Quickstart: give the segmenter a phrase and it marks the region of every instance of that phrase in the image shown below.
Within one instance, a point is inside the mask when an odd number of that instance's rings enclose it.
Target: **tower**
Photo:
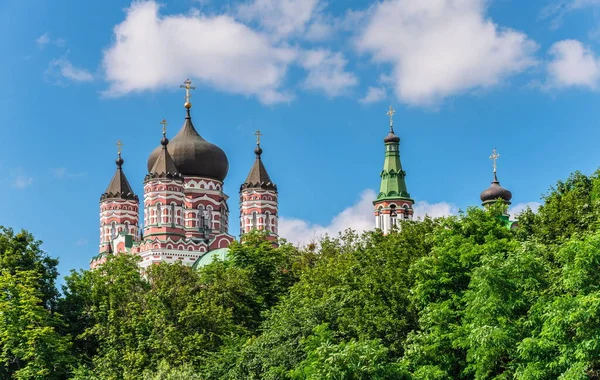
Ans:
[[[503,203],[507,206],[511,204],[512,194],[510,191],[502,187],[499,182],[497,178],[497,160],[500,156],[494,147],[492,154],[489,158],[493,161],[493,170],[494,178],[490,186],[480,194],[480,198],[482,202],[482,206],[486,208],[495,203],[499,201]]]
[[[106,190],[100,197],[100,238],[99,253],[101,254],[92,261],[92,268],[107,254],[115,253],[125,250],[125,245],[131,245],[138,235],[139,211],[139,200],[137,195],[135,195],[128,181],[122,168],[124,161],[121,155],[122,143],[118,140],[118,157],[116,161],[117,169]]]
[[[183,177],[184,212],[183,219],[184,226],[183,230],[187,242],[193,243],[191,250],[201,252],[221,248],[227,248],[234,238],[228,233],[229,223],[229,209],[227,203],[228,197],[223,191],[223,182],[228,173],[229,165],[227,157],[222,149],[204,139],[198,132],[193,124],[191,114],[192,103],[190,90],[195,90],[188,78],[180,87],[185,89],[185,101],[184,106],[186,113],[183,126],[167,145],[167,151],[176,169]],[[148,160],[148,171],[154,166],[163,149],[160,145],[151,154]]]
[[[375,201],[373,202],[375,210],[375,225],[387,235],[393,227],[398,225],[398,219],[411,220],[413,216],[413,208],[414,200],[410,198],[405,181],[406,172],[402,168],[399,148],[400,138],[394,133],[393,124],[393,117],[395,113],[391,105],[387,114],[390,120],[389,129],[389,134],[384,138],[385,154],[383,169],[380,174],[381,179],[380,190]]]
[[[270,178],[262,161],[261,156],[263,151],[260,145],[260,139],[261,135],[260,131],[256,131],[257,142],[254,151],[256,157],[253,165],[245,181],[240,188],[240,236],[253,230],[267,231],[269,240],[277,241],[278,236],[278,196],[277,187]]]
[[[183,177],[176,167],[167,149],[169,141],[166,137],[166,121],[163,119],[163,136],[161,140],[161,150],[153,166],[145,177],[144,182],[144,205],[145,211],[144,238],[159,241],[161,245],[167,242],[177,242],[185,237],[184,226],[184,181]]]

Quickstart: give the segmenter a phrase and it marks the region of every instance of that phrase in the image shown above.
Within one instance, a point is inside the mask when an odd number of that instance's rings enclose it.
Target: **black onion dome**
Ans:
[[[384,142],[387,143],[398,143],[400,142],[400,138],[396,135],[395,135],[393,131],[389,131],[391,132],[384,138]]]
[[[182,129],[173,138],[169,143],[167,147],[169,153],[179,173],[185,176],[195,176],[211,178],[223,181],[228,173],[229,165],[227,157],[223,150],[217,146],[207,141],[200,136],[193,125],[188,108],[187,113]],[[160,145],[150,155],[148,161],[148,171],[152,170],[162,148]]]
[[[509,190],[502,187],[499,182],[497,178],[496,174],[494,174],[494,180],[491,184],[490,187],[483,191],[480,195],[481,201],[485,204],[489,203],[494,202],[500,198],[509,204],[512,198],[512,194]]]

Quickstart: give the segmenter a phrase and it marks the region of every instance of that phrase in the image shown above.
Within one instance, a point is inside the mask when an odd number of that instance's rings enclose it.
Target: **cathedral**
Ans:
[[[146,175],[144,179],[143,211],[144,221],[140,221],[140,200],[132,189],[123,169],[124,160],[121,156],[120,142],[116,164],[116,171],[107,188],[100,198],[100,237],[99,254],[91,260],[90,267],[95,268],[105,262],[108,255],[125,253],[139,256],[142,269],[159,262],[173,263],[178,262],[191,266],[200,264],[202,258],[224,257],[228,247],[235,238],[229,234],[230,209],[227,196],[223,191],[223,184],[229,169],[228,158],[221,148],[205,140],[193,125],[191,114],[190,90],[195,89],[187,79],[182,87],[186,90],[185,117],[182,128],[170,141],[166,134],[166,120],[162,121],[163,135],[159,145],[149,155]],[[256,131],[257,141],[254,151],[256,158],[246,180],[240,187],[240,235],[255,229],[265,231],[269,239],[276,242],[278,238],[278,196],[277,187],[270,178],[261,158],[263,151],[260,145],[260,132]]]
[[[227,195],[222,190],[229,167],[227,156],[221,148],[205,140],[193,125],[190,99],[191,81],[186,80],[181,87],[185,89],[185,117],[182,128],[170,141],[167,137],[166,120],[162,121],[163,126],[161,144],[150,153],[147,165],[147,173],[144,179],[143,211],[144,219],[141,224],[139,198],[133,191],[123,170],[124,160],[121,156],[121,143],[119,143],[116,171],[106,190],[100,197],[100,237],[99,254],[91,260],[90,267],[95,268],[104,263],[109,255],[125,253],[139,256],[142,269],[160,262],[180,262],[185,265],[197,267],[210,263],[215,256],[224,259],[229,246],[234,239],[229,233],[230,212]],[[385,235],[399,226],[401,220],[413,220],[415,202],[408,192],[400,157],[400,138],[394,133],[393,122],[394,110],[389,106],[389,133],[384,139],[384,162],[378,195],[374,201],[375,228],[381,229]],[[275,245],[278,239],[278,191],[262,162],[261,133],[256,131],[255,162],[239,191],[240,217],[240,236],[253,230],[263,231]],[[494,148],[492,155],[494,178],[490,187],[483,191],[480,197],[484,208],[498,201],[510,206],[512,193],[501,186],[497,178],[496,161],[499,156]],[[506,214],[502,218],[508,228],[518,227]]]

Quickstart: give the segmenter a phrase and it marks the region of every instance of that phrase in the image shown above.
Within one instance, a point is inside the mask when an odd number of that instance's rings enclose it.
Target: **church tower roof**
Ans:
[[[253,165],[245,181],[241,186],[240,191],[246,189],[251,189],[255,188],[266,189],[277,191],[277,187],[272,181],[262,161],[261,156],[263,151],[260,145],[260,131],[256,131],[257,141],[256,146],[254,150],[256,157]]]
[[[196,88],[191,86],[191,82],[188,78],[181,87],[186,90],[186,101],[184,105],[186,109],[186,117],[183,125],[181,129],[173,138],[171,142],[168,146],[168,150],[173,162],[180,173],[185,176],[192,176],[205,177],[222,181],[225,179],[229,169],[229,165],[227,157],[223,150],[217,146],[207,141],[198,133],[193,124],[190,112],[192,105],[190,101],[191,96],[190,91]],[[148,170],[151,172],[162,149],[159,145],[150,155],[148,161]]]
[[[379,193],[375,202],[386,199],[404,199],[412,202],[405,181],[406,172],[402,168],[399,148],[400,138],[394,133],[393,124],[393,116],[395,113],[391,106],[387,114],[390,118],[390,130],[388,134],[384,139],[385,147],[385,156],[383,169],[380,174],[381,180]]]
[[[167,123],[165,119],[161,123],[163,126],[163,136],[161,140],[161,144],[162,148],[148,174],[146,175],[145,182],[154,178],[165,178],[177,180],[183,180],[183,176],[178,170],[172,159],[167,147],[169,145],[169,141],[166,137],[166,127]]]
[[[116,161],[117,169],[106,190],[101,196],[100,200],[102,201],[108,199],[138,200],[138,196],[133,191],[122,168],[124,161],[121,156],[121,150],[122,144],[119,140],[117,144],[118,148],[118,157]]]
[[[496,161],[500,156],[494,148],[492,154],[489,158],[493,160],[493,168],[494,178],[490,186],[480,194],[480,198],[483,206],[493,203],[501,199],[505,204],[509,205],[511,204],[512,194],[509,190],[502,187],[499,182],[497,176],[497,166]]]

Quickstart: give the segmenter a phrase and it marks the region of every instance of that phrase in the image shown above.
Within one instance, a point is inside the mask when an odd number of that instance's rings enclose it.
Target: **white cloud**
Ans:
[[[497,26],[486,15],[486,0],[444,0],[434,1],[386,0],[375,5],[368,13],[366,26],[359,35],[355,45],[359,51],[371,54],[374,62],[391,64],[393,81],[397,97],[404,102],[415,105],[430,105],[452,95],[480,88],[488,88],[502,83],[507,77],[523,71],[536,63],[533,54],[538,46],[523,33]]]
[[[520,203],[516,204],[511,207],[510,207],[508,211],[512,218],[516,217],[528,208],[532,208],[530,209],[534,212],[538,212],[537,211],[541,205],[541,203],[537,202],[528,202],[524,203]]]
[[[237,9],[238,17],[245,21],[256,21],[260,25],[262,29],[269,32],[269,34],[277,39],[304,33],[309,22],[318,10],[319,0],[255,0],[245,4],[241,4]],[[325,32],[321,26],[317,25],[314,30],[311,31],[312,37],[321,36]]]
[[[66,41],[62,38],[60,38],[52,39],[49,32],[47,32],[42,35],[36,39],[36,43],[40,49],[44,49],[47,45],[52,44],[58,47],[64,47],[66,43]]]
[[[81,172],[82,173],[76,173],[70,172],[67,168],[61,167],[60,168],[56,168],[51,170],[51,171],[53,175],[56,179],[68,179],[77,178],[85,176],[85,173]]]
[[[352,73],[345,71],[347,61],[341,53],[335,53],[328,50],[320,49],[318,50],[311,50],[304,52],[302,60],[302,66],[309,72],[307,77],[304,82],[304,87],[309,89],[320,90],[326,93],[329,97],[333,97],[341,95],[350,88],[354,86],[358,83],[358,78]]]
[[[280,236],[295,244],[303,245],[318,240],[326,235],[336,237],[338,233],[350,228],[358,232],[375,229],[375,220],[372,201],[377,197],[375,191],[369,189],[364,191],[360,196],[359,200],[353,205],[347,208],[333,218],[329,224],[325,226],[314,224],[301,219],[281,217],[279,221],[279,230]],[[423,217],[427,214],[433,217],[440,217],[454,214],[458,211],[455,206],[445,203],[430,204],[421,200],[414,205],[415,217]]]
[[[37,45],[42,49],[43,48],[48,44],[51,42],[48,31],[38,38],[36,40]]]
[[[55,59],[50,62],[45,74],[48,79],[52,79],[57,81],[57,83],[62,83],[63,78],[72,82],[91,82],[94,78],[90,72],[84,69],[75,67],[67,58],[60,58],[59,59]]]
[[[12,186],[15,188],[19,189],[23,189],[30,186],[33,182],[33,178],[23,174],[17,174],[13,179]]]
[[[382,87],[374,87],[370,86],[367,91],[367,92],[363,98],[359,100],[362,103],[367,104],[379,102],[383,100],[387,97],[387,91]]]
[[[433,218],[443,217],[457,214],[458,209],[455,205],[445,202],[431,204],[425,201],[417,201],[413,207],[414,211],[414,218],[418,219],[422,219],[426,216]]]
[[[191,77],[226,92],[257,96],[264,103],[275,103],[289,100],[290,96],[280,90],[289,63],[297,56],[295,50],[288,47],[276,47],[263,35],[225,15],[210,17],[199,14],[164,16],[159,16],[159,6],[153,1],[134,3],[126,12],[126,19],[114,28],[115,42],[105,51],[103,63],[110,86],[106,94],[118,96],[137,91],[151,90],[179,83],[184,77]]]
[[[568,13],[573,11],[596,6],[600,6],[600,0],[557,0],[551,2],[543,8],[540,13],[540,17],[543,19],[550,19],[551,24],[550,25],[552,29],[556,29],[562,25],[563,17]]]
[[[591,50],[585,47],[581,42],[574,40],[564,40],[556,43],[550,48],[549,52],[552,58],[547,67],[548,73],[547,87],[568,87],[572,86],[581,87],[586,87],[592,89],[597,89],[600,77],[600,61]]]

